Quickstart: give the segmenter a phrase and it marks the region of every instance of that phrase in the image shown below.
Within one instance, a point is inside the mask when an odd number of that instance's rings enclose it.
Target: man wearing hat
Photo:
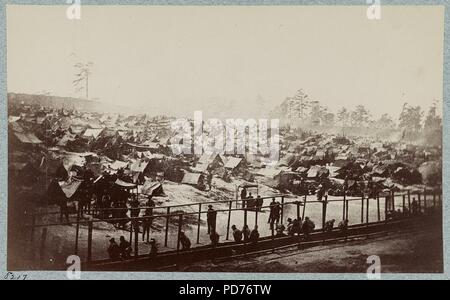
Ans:
[[[212,231],[215,231],[216,229],[216,224],[217,212],[214,210],[212,205],[210,205],[208,206],[207,217],[208,231],[208,235],[210,235]]]

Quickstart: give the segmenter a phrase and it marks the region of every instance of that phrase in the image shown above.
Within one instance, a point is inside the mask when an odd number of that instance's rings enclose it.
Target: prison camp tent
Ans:
[[[118,171],[116,170],[123,169],[127,168],[128,164],[127,162],[119,161],[117,160],[111,164],[110,165],[109,167],[113,170]]]
[[[149,162],[140,161],[138,160],[131,164],[130,164],[129,168],[131,172],[131,173],[136,174],[134,173],[139,173],[139,174],[144,172],[147,167],[148,163]]]
[[[157,197],[160,196],[165,196],[163,187],[162,183],[148,180],[143,185],[141,193],[145,195]]]
[[[257,155],[253,154],[247,154],[246,153],[245,158],[249,166],[251,166],[255,168],[262,168],[264,165],[264,159],[260,159]]]
[[[422,182],[422,174],[416,169],[412,167],[403,166],[399,166],[393,173],[392,175],[392,179],[396,182],[401,184],[408,185],[421,184]]]
[[[317,150],[315,155],[314,156],[314,160],[321,161],[319,160],[324,160],[326,155],[326,152],[322,150]]]
[[[38,139],[34,133],[26,133],[14,132],[14,134],[15,140],[21,144],[32,145],[37,145],[42,144],[42,142],[39,138]]]
[[[277,174],[274,178],[273,182],[270,182],[270,186],[274,188],[283,189],[288,189],[292,188],[292,184],[294,180],[300,180],[303,178],[302,177],[299,173],[291,171],[281,171],[281,172]]]
[[[313,179],[316,178],[328,177],[330,173],[330,172],[326,167],[322,166],[313,166],[308,170],[307,174],[307,178]]]
[[[137,187],[137,185],[132,183],[126,182],[120,179],[117,179],[115,182],[115,186],[119,187],[120,188],[128,190],[132,189],[136,189]]]
[[[327,165],[326,167],[329,171],[329,177],[334,177],[338,175],[338,172],[340,169],[341,168],[333,165]]]
[[[19,116],[14,116],[10,115],[9,117],[8,115],[8,123],[15,123],[21,119],[21,117]]]
[[[346,165],[350,162],[350,158],[349,155],[344,154],[340,154],[338,155],[337,155],[333,163],[334,166],[338,167],[342,167]]]
[[[204,172],[217,169],[223,167],[224,163],[221,156],[218,154],[210,154],[204,153],[200,158],[197,163],[195,168],[197,171]]]
[[[193,173],[185,172],[181,183],[184,184],[190,185],[202,190],[203,189],[205,188],[204,176],[202,174],[198,173]]]
[[[280,159],[278,166],[282,167],[283,166],[289,167],[296,162],[296,156],[294,155],[287,155]]]
[[[77,180],[75,179],[69,182],[64,182],[60,183],[61,190],[62,190],[65,195],[65,196],[67,199],[71,199],[75,198],[76,194],[80,188],[83,182],[82,180]]]
[[[57,146],[62,147],[63,147],[67,146],[69,142],[74,142],[76,139],[76,134],[71,134],[70,132],[66,132],[66,134],[58,141]]]
[[[82,135],[86,129],[86,127],[84,126],[80,126],[74,125],[69,127],[69,131],[71,134],[78,135]]]
[[[234,174],[242,173],[246,171],[247,165],[247,163],[245,159],[244,158],[232,157],[228,157],[225,165],[225,169],[233,173]]]
[[[364,173],[363,169],[361,165],[353,162],[350,162],[334,172],[336,173],[334,177],[340,179],[344,179],[355,180],[360,178]]]
[[[98,138],[104,130],[103,128],[99,128],[95,129],[91,128],[87,128],[82,136],[82,137],[86,139],[92,139],[94,140]]]
[[[23,133],[25,131],[23,127],[18,123],[16,122],[11,122],[13,123],[9,123],[8,126],[9,129],[14,132]]]

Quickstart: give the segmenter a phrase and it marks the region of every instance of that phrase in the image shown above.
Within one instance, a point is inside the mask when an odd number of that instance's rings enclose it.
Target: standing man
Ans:
[[[275,208],[277,204],[277,203],[274,197],[272,200],[272,201],[269,206],[270,206],[270,213],[268,223],[270,224],[270,228],[271,230],[274,229],[274,222]]]
[[[210,205],[208,206],[207,217],[208,231],[208,235],[212,234],[211,233],[211,232],[215,232],[216,228],[216,226],[217,212],[214,210],[212,205]]]

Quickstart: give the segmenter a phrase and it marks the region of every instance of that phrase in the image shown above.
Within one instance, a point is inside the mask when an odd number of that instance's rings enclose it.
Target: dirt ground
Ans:
[[[225,262],[209,261],[184,267],[179,271],[192,272],[244,272],[279,273],[366,273],[369,265],[365,262],[369,256],[376,255],[381,259],[381,273],[443,273],[442,235],[437,232],[397,232],[375,238],[363,239],[350,242],[315,247],[303,250],[292,249],[286,251],[255,257],[243,258]]]

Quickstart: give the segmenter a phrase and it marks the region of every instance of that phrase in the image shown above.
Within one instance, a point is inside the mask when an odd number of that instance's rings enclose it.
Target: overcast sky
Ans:
[[[104,102],[141,107],[150,112],[192,116],[194,110],[220,110],[233,117],[239,113],[249,116],[258,111],[274,107],[301,87],[315,100],[319,100],[335,111],[342,106],[353,107],[358,104],[366,105],[375,116],[387,112],[397,116],[404,102],[427,107],[435,100],[443,100],[443,38],[444,10],[440,7],[382,7],[382,20],[372,22],[366,18],[366,7],[223,7],[82,6],[82,17],[80,21],[67,20],[66,7],[24,6],[7,6],[7,18],[8,92],[38,93],[47,91],[54,95],[78,97],[72,84],[75,72],[73,65],[78,62],[90,61],[94,63],[90,84],[90,96]],[[265,100],[258,105],[257,98]]]

